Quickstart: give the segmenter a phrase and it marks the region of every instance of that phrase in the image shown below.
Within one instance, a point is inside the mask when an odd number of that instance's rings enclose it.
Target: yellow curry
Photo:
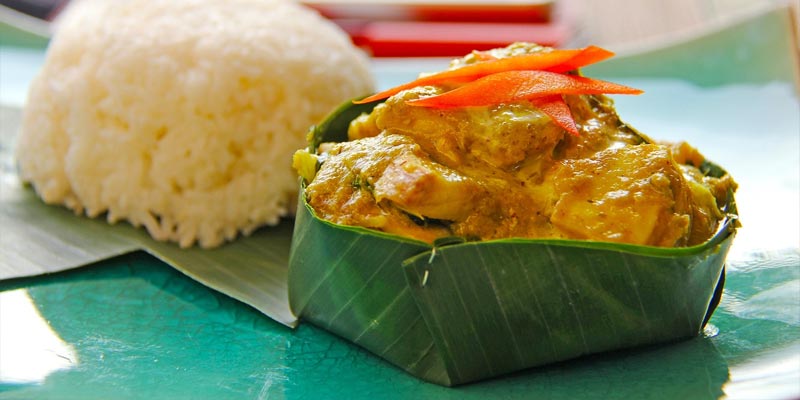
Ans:
[[[563,95],[579,131],[577,136],[569,134],[529,101],[486,106],[441,109],[410,106],[407,101],[439,94],[451,88],[441,85],[417,87],[399,92],[350,124],[348,142],[323,144],[315,157],[321,166],[305,189],[308,203],[319,217],[338,224],[364,227],[430,242],[441,237],[456,236],[475,241],[503,238],[558,238],[603,241],[671,247],[701,244],[713,234],[724,215],[719,205],[724,204],[728,191],[735,189],[736,183],[727,175],[721,178],[707,177],[698,168],[705,158],[687,143],[671,144],[656,143],[619,120],[611,100],[603,95]],[[543,50],[535,45],[517,44],[491,52],[495,59]],[[476,52],[452,63],[451,70],[482,60]]]

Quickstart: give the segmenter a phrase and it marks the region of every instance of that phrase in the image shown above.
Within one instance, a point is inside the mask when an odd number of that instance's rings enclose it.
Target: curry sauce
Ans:
[[[308,202],[319,217],[340,224],[360,226],[430,242],[440,237],[457,236],[473,241],[503,238],[559,238],[606,241],[659,246],[684,246],[702,243],[713,234],[724,215],[719,207],[736,184],[727,174],[721,178],[706,177],[699,169],[704,157],[688,144],[659,144],[620,121],[609,98],[602,95],[563,95],[579,129],[579,135],[570,135],[530,102],[526,101],[491,106],[438,109],[411,106],[406,101],[438,94],[450,89],[444,86],[423,86],[401,91],[351,123],[348,142],[321,145],[319,152],[320,168],[305,190]],[[541,51],[538,47],[514,46],[495,51],[494,57],[512,56],[522,51]],[[452,69],[474,61],[468,56],[453,63]]]

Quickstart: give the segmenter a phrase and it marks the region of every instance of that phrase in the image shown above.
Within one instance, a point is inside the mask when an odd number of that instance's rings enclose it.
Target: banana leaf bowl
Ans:
[[[720,300],[724,279],[724,261],[736,230],[736,208],[732,193],[725,207],[727,216],[714,236],[700,246],[668,248],[613,243],[555,239],[509,239],[475,242],[451,238],[430,244],[359,227],[341,226],[318,218],[306,202],[302,182],[290,256],[288,299],[294,315],[355,343],[420,379],[446,386],[463,384],[585,355],[685,339],[700,334]],[[314,151],[321,142],[345,142],[348,123],[363,112],[369,112],[377,103],[358,105],[346,103],[309,133],[309,145]],[[721,176],[724,170],[708,162],[701,169],[706,174]]]

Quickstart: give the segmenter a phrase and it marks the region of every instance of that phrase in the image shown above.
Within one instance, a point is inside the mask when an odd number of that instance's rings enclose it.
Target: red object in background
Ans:
[[[523,22],[527,23],[538,22],[546,22],[551,19],[552,7],[552,2],[532,2],[532,4],[519,4],[499,5],[490,3],[471,5],[420,5],[416,7],[414,13],[415,19],[423,21],[456,21],[473,22],[477,21],[484,22]]]
[[[375,57],[448,57],[461,56],[473,50],[486,50],[504,46],[517,41],[527,41],[555,47],[566,42],[571,33],[566,24],[555,19],[553,11],[555,0],[534,0],[524,1],[514,0],[445,2],[440,0],[392,0],[371,2],[364,0],[317,0],[302,2],[335,22],[350,35],[354,43]]]
[[[375,57],[447,57],[462,56],[474,50],[486,50],[504,46],[517,41],[534,42],[543,45],[556,47],[568,39],[570,31],[565,24],[555,23],[497,23],[475,22],[431,22],[397,21],[333,20],[350,35],[355,45],[359,46]]]
[[[465,1],[461,3],[434,0],[426,1],[406,1],[398,0],[382,1],[350,0],[314,0],[302,2],[307,6],[315,9],[328,19],[342,19],[395,20],[434,21],[465,22],[518,22],[523,23],[546,22],[551,19],[554,0],[505,1],[501,0],[481,2],[474,2]]]

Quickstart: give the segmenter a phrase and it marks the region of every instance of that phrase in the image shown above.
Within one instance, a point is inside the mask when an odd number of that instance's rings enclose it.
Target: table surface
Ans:
[[[452,389],[432,385],[413,378],[354,345],[306,323],[293,331],[267,318],[250,307],[202,285],[147,254],[135,252],[78,269],[47,276],[0,281],[0,399],[189,398],[269,399],[340,398],[540,398],[560,399],[583,398],[791,398],[800,396],[800,242],[799,191],[800,115],[795,88],[785,74],[780,80],[744,83],[728,82],[704,87],[689,83],[677,69],[674,76],[628,78],[625,82],[645,88],[649,96],[637,102],[619,98],[617,105],[626,120],[651,135],[666,139],[688,139],[731,170],[742,185],[738,198],[746,222],[734,244],[723,301],[703,336],[683,342],[589,357]],[[2,48],[0,54],[0,99],[4,104],[23,105],[25,88],[43,59],[41,50]],[[679,11],[687,1],[648,3],[652,6],[672,9],[676,20],[695,21],[701,11],[718,10],[733,4],[746,8],[745,1],[727,0],[690,2],[699,8],[685,15]],[[383,87],[403,79],[412,71],[405,63],[375,63]],[[587,30],[594,29],[598,43],[629,45],[631,34],[607,29],[602,34],[587,21]],[[599,15],[622,1],[586,2],[582,12]],[[665,49],[660,57],[679,57]],[[720,146],[720,133],[728,135]],[[681,114],[679,122],[668,115]],[[625,4],[635,12],[640,6]],[[684,22],[681,29],[694,29]],[[608,18],[623,18],[612,12]],[[659,32],[646,37],[664,37]]]

